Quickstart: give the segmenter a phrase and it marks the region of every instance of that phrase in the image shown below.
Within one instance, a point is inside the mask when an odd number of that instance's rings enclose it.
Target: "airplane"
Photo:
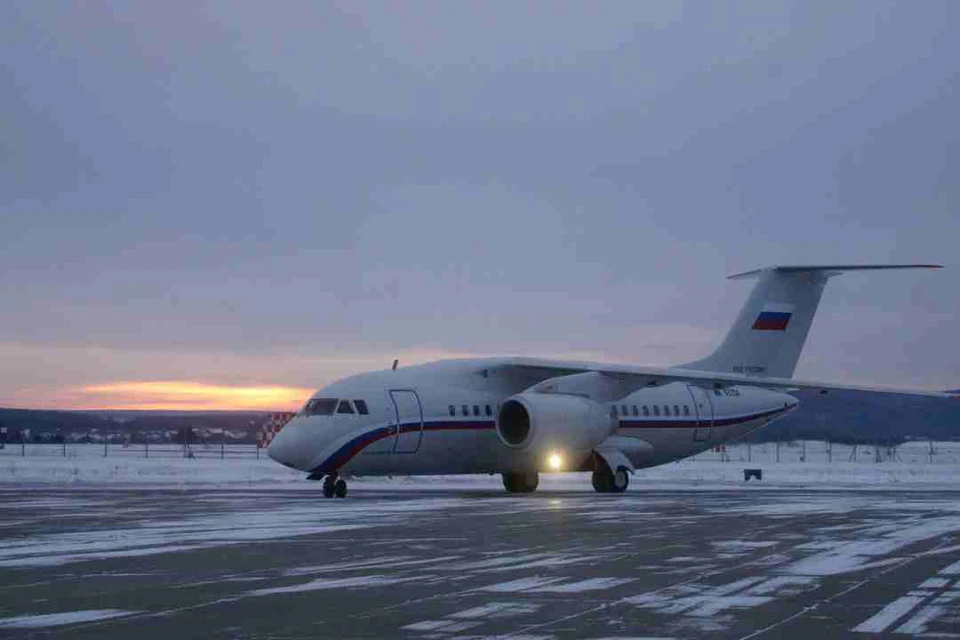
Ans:
[[[846,389],[943,397],[951,394],[796,380],[792,377],[828,279],[848,271],[942,268],[931,264],[774,266],[732,275],[730,279],[758,279],[720,346],[707,358],[667,368],[516,357],[495,357],[447,360],[370,372],[342,379],[316,392],[296,415],[275,434],[266,451],[274,461],[309,474],[308,479],[321,480],[324,497],[346,497],[346,476],[457,474],[500,474],[507,493],[530,493],[537,489],[540,471],[590,471],[594,490],[606,494],[624,493],[635,470],[678,460],[746,435],[796,409],[800,402],[786,391],[802,389]]]

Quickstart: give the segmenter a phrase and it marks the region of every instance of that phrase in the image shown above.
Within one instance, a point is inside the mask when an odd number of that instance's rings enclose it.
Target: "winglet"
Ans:
[[[938,269],[944,266],[936,264],[895,264],[893,265],[821,265],[799,266],[774,266],[742,272],[728,276],[730,280],[746,279],[757,277],[765,271],[777,271],[783,273],[817,272],[829,277],[848,271],[869,270],[921,269]]]

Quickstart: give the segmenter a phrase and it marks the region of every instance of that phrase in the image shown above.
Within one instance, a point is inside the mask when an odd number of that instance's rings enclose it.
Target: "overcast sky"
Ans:
[[[644,364],[673,364],[704,356],[722,336],[752,285],[723,279],[727,274],[770,264],[917,261],[943,262],[945,271],[847,275],[830,281],[796,376],[936,388],[960,386],[960,25],[957,2],[679,3],[351,2],[2,2],[0,13],[0,406],[126,406],[178,402],[145,395],[148,381],[293,388],[281,410],[313,389],[356,371],[467,353],[565,356]]]

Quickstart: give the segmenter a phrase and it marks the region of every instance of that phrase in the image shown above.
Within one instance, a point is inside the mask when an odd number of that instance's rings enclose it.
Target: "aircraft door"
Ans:
[[[697,418],[697,425],[694,429],[693,441],[705,441],[711,438],[714,421],[714,413],[712,401],[708,390],[694,385],[687,385],[687,388],[693,400]]]
[[[395,427],[397,435],[394,449],[394,453],[414,453],[418,451],[423,438],[423,412],[421,402],[415,390],[406,389],[404,390],[391,390],[390,395],[395,409],[396,419]]]

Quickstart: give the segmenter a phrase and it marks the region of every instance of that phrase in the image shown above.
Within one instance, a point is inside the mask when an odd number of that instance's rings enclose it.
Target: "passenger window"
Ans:
[[[469,416],[469,410],[467,405],[462,405],[461,407],[463,416]]]
[[[449,411],[449,415],[452,416],[456,416],[456,409],[454,405],[449,405],[448,409]]]
[[[616,405],[612,405],[611,410],[612,415],[615,417],[618,415],[618,410]]]
[[[714,392],[715,396],[721,396],[721,393],[719,389],[715,389]]]
[[[660,414],[660,410],[658,405],[653,405],[653,413],[655,416],[659,416]]]
[[[648,416],[651,414],[647,405],[643,405],[642,407],[644,416]]]
[[[492,410],[490,405],[485,405],[485,415],[491,418],[492,414]]]
[[[678,405],[673,405],[674,415],[679,417],[680,415],[680,410]]]
[[[628,408],[626,404],[622,405],[621,406],[621,412],[623,416],[628,416],[629,414]]]
[[[359,414],[364,415],[368,415],[369,413],[367,405],[365,401],[361,399],[362,400],[354,400],[354,404],[356,407]]]
[[[670,409],[669,405],[664,405],[663,408],[664,414],[662,415],[666,416],[670,416]]]
[[[478,405],[473,405],[473,415],[475,416],[479,416],[480,414],[480,410]]]
[[[683,411],[685,416],[690,416],[690,410],[688,405],[684,405],[683,407]]]
[[[632,405],[631,410],[632,408],[632,415],[636,417],[637,415],[638,417],[639,413],[637,405]]]
[[[341,400],[337,410],[337,414],[353,414],[355,413],[353,408],[348,400]]]

